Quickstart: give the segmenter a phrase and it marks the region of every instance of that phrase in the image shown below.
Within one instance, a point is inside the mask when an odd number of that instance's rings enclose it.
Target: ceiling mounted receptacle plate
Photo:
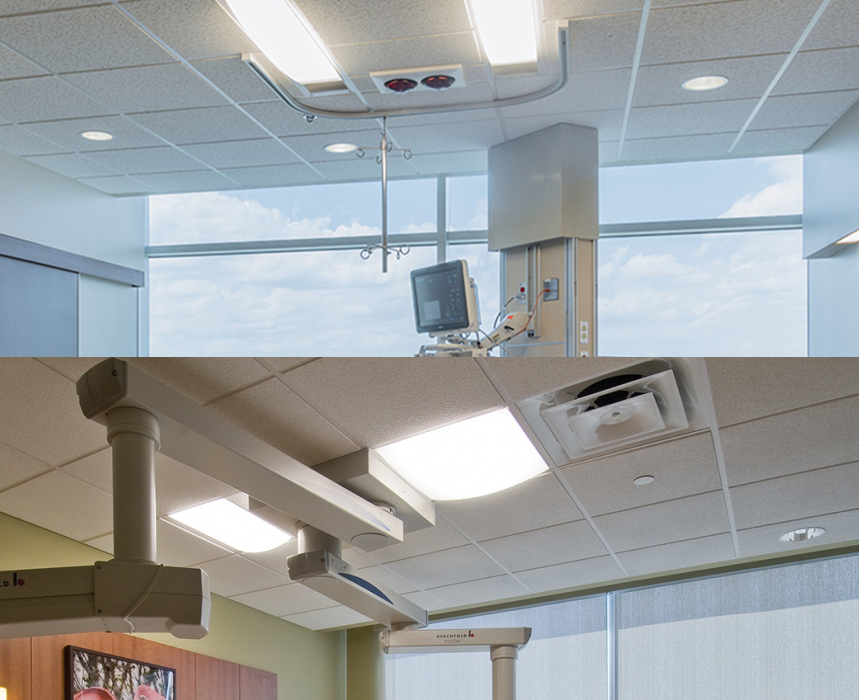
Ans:
[[[449,65],[414,69],[373,72],[369,75],[381,94],[395,94],[392,90],[385,85],[391,81],[401,79],[414,81],[417,85],[408,92],[426,91],[437,92],[440,91],[423,82],[425,79],[440,76],[450,77],[454,80],[447,89],[465,87],[466,83],[461,65]]]
[[[556,463],[560,465],[579,459],[663,438],[686,430],[706,427],[707,423],[701,407],[699,388],[704,367],[697,360],[657,359],[638,363],[604,376],[592,378],[520,401],[519,406],[531,426]]]
[[[394,507],[396,517],[402,521],[404,532],[410,532],[435,525],[435,506],[400,476],[373,450],[365,448],[358,451],[313,467],[318,472],[368,501],[389,504]]]

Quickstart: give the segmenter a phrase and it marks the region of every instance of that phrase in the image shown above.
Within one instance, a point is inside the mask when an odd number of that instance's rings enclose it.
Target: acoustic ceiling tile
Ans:
[[[859,426],[859,397],[838,400],[785,413],[726,428],[720,429],[720,437],[729,484],[733,486],[823,467],[859,461],[859,446],[853,438]]]
[[[59,145],[66,149],[79,152],[135,148],[164,145],[164,141],[156,136],[146,131],[129,119],[122,116],[102,116],[79,119],[68,119],[28,124],[24,128],[28,131]],[[104,131],[113,135],[113,139],[106,141],[95,141],[84,139],[80,133],[90,130]]]
[[[644,139],[697,134],[711,134],[725,132],[738,133],[757,104],[757,100],[735,100],[727,102],[713,102],[651,107],[638,107],[631,110],[627,134],[628,139]]]
[[[0,20],[0,33],[4,43],[53,73],[82,71],[171,62],[174,58],[136,26],[115,5],[105,5],[11,17]]]
[[[450,607],[455,607],[500,601],[506,599],[523,596],[529,593],[528,589],[511,576],[503,575],[443,587],[433,588],[429,592]]]
[[[347,120],[336,122],[336,128],[333,121],[319,119],[310,124],[297,112],[281,101],[277,101],[242,104],[243,109],[251,116],[276,136],[312,135],[322,133],[336,133],[367,130],[368,124],[363,120]],[[341,141],[346,139],[341,137],[334,140]]]
[[[718,426],[725,426],[859,393],[859,358],[816,358],[812,360],[801,358],[707,358],[706,365]]]
[[[500,398],[475,362],[446,363],[443,367],[429,362],[417,362],[411,358],[365,359],[339,358],[320,360],[300,367],[285,375],[290,386],[325,415],[346,434],[359,441],[360,446],[376,447],[501,406]]]
[[[437,511],[456,527],[474,540],[486,540],[516,533],[525,530],[531,530],[577,520],[583,517],[554,474],[548,473],[535,477],[515,487],[482,497],[457,501],[440,502],[436,505]]]
[[[114,171],[132,175],[136,174],[194,170],[201,167],[201,163],[173,147],[165,146],[161,147],[117,150],[95,152],[87,155],[88,159]]]
[[[212,592],[222,596],[230,597],[248,592],[276,587],[287,584],[289,580],[238,555],[233,555],[198,564],[209,575]]]
[[[322,0],[300,0],[297,5],[328,46],[352,43],[371,42],[426,35],[469,31],[471,28],[465,4],[457,0],[435,0],[431,3],[392,3],[385,0],[367,0],[342,6]]]
[[[599,141],[618,141],[621,133],[624,115],[624,110],[612,110],[554,115],[510,118],[504,120],[508,137],[513,139],[533,133],[560,123],[570,124],[589,127],[597,129]]]
[[[32,358],[8,358],[0,362],[0,394],[3,398],[3,405],[13,407],[0,423],[0,442],[49,465],[55,466],[67,463],[106,446],[106,432],[105,428],[85,418],[81,412],[74,383]]]
[[[204,143],[182,147],[182,150],[214,168],[244,168],[263,165],[282,165],[299,162],[298,157],[281,143],[275,139],[255,139],[244,141],[221,141],[217,143]]]
[[[282,165],[270,165],[255,167],[233,168],[225,168],[220,171],[243,187],[268,187],[311,184],[315,182],[322,182],[323,178],[307,165],[302,163],[295,163]]]
[[[436,522],[434,526],[411,532],[406,534],[403,543],[388,546],[372,552],[370,557],[375,561],[381,563],[388,563],[396,560],[414,557],[467,544],[468,540],[441,517],[437,515]]]
[[[830,126],[818,126],[814,127],[802,127],[785,129],[749,130],[745,133],[733,152],[736,155],[763,156],[798,154],[803,152],[815,144],[818,139],[828,130]]]
[[[744,529],[801,518],[848,510],[857,507],[856,495],[859,491],[859,463],[852,463],[806,472],[734,487],[730,490],[737,529]]]
[[[92,99],[59,78],[50,76],[0,81],[0,118],[12,122],[29,122],[109,115],[116,111]]]
[[[571,23],[569,35],[570,70],[575,72],[602,70],[616,68],[627,68],[633,65],[636,45],[641,19],[641,12],[629,13],[582,19]]]
[[[299,583],[288,583],[288,584],[250,593],[242,594],[232,597],[235,601],[278,617],[282,617],[310,611],[337,607],[336,602]]]
[[[0,80],[46,75],[47,72],[35,64],[4,46],[0,45]]]
[[[106,176],[119,174],[117,170],[95,162],[91,160],[86,156],[78,154],[58,154],[56,155],[32,156],[25,158],[30,162],[58,173],[70,178]]]
[[[681,6],[652,10],[649,15],[642,55],[642,65],[689,62],[740,56],[755,56],[790,52],[818,9],[816,3],[798,3],[793,0],[739,0],[735,2],[722,2]]]
[[[476,41],[473,32],[466,32],[362,43],[345,44],[329,47],[333,57],[350,76],[366,75],[375,71],[403,70],[455,64],[470,65],[480,62]]]
[[[406,594],[404,597],[420,607],[430,612],[441,610],[447,606],[435,596],[425,591],[417,591],[417,592]]]
[[[343,606],[329,608],[290,615],[283,617],[289,622],[313,630],[325,630],[364,624],[372,622],[369,618]]]
[[[854,104],[859,96],[859,90],[819,93],[804,95],[772,96],[765,102],[751,126],[757,129],[770,129],[809,126],[831,125],[841,117],[847,109]]]
[[[621,553],[617,556],[631,577],[728,561],[734,558],[732,539],[729,533],[716,535],[666,544]]]
[[[637,107],[735,100],[751,98],[760,99],[783,64],[787,54],[769,55],[674,64],[642,66],[638,72],[633,105]],[[709,91],[691,91],[683,88],[682,84],[692,78],[710,75],[725,76],[729,82],[720,89]]]
[[[134,115],[133,119],[141,125],[174,144],[187,144],[260,138],[267,136],[265,132],[237,108],[228,106],[191,109],[187,110],[142,113]]]
[[[543,7],[543,20],[556,20],[580,18],[640,11],[643,7],[645,0],[544,0]]]
[[[84,184],[112,195],[145,195],[155,193],[155,189],[127,176],[110,176],[108,177],[81,178],[79,181]]]
[[[554,114],[564,115],[577,112],[589,112],[611,110],[624,110],[632,71],[628,68],[570,73],[567,85],[562,89],[548,97],[519,105],[503,108],[503,113],[506,118],[515,117],[533,117]],[[500,98],[528,93],[533,90],[533,80],[521,78],[495,81]],[[544,79],[537,86],[551,85],[551,81]]]
[[[228,100],[182,64],[159,65],[98,71],[66,75],[65,79],[92,97],[110,106],[115,111],[127,113],[215,106],[227,104]]]
[[[199,170],[171,173],[159,173],[134,176],[139,180],[159,193],[177,192],[197,192],[207,190],[228,190],[237,188],[237,183],[211,170]]]
[[[365,123],[367,129],[360,131],[351,131],[347,134],[316,133],[297,136],[288,136],[281,139],[282,143],[304,160],[313,162],[328,161],[343,163],[357,160],[355,153],[330,153],[324,150],[326,146],[335,143],[346,142],[369,149],[374,147],[378,150],[381,140],[379,131],[375,128],[375,122]],[[369,161],[375,162],[374,151],[368,150],[365,157]]]
[[[481,547],[504,567],[514,572],[605,555],[607,551],[586,520],[580,520],[575,522],[558,525],[481,542]]]
[[[200,73],[233,100],[237,102],[250,102],[271,100],[275,98],[274,92],[237,56],[226,58],[191,61],[191,67]]]
[[[320,173],[327,180],[334,182],[357,181],[373,181],[381,178],[381,168],[372,156],[360,160],[347,153],[345,158],[339,162],[325,161],[312,163],[312,168]],[[409,162],[400,157],[390,159],[388,166],[388,177],[414,177],[417,171]]]
[[[492,118],[481,121],[469,121],[452,123],[447,125],[428,125],[420,127],[393,126],[388,130],[397,140],[401,148],[411,149],[413,153],[430,153],[440,151],[447,152],[459,150],[473,150],[487,148],[505,142],[504,136],[497,119]]]
[[[618,161],[618,150],[619,142],[618,140],[612,141],[600,141],[599,146],[599,166],[612,164]]]
[[[413,156],[410,162],[419,174],[425,175],[455,173],[486,173],[488,165],[487,150],[476,150],[474,151],[459,151],[451,153],[418,154]]]
[[[517,362],[510,362],[502,358],[490,358],[479,362],[489,370],[511,400],[518,401],[589,380],[596,380],[605,375],[640,361],[633,358],[550,358],[529,359],[527,363],[527,371],[522,371],[522,365]]]
[[[699,159],[721,158],[727,155],[736,135],[734,132],[724,134],[713,134],[678,136],[659,138],[627,140],[625,141],[620,161],[631,163],[680,161]],[[605,142],[607,158],[617,157],[610,150],[609,142]],[[600,153],[601,161],[603,156],[603,144],[601,144]]]
[[[729,530],[724,498],[722,491],[716,491],[596,517],[595,523],[615,552],[620,552],[722,533]]]
[[[388,569],[423,589],[439,587],[503,574],[502,569],[473,545],[454,548],[388,563]]]
[[[664,442],[634,450],[574,464],[561,472],[590,515],[599,515],[720,489],[721,483],[711,435],[707,433]],[[635,486],[634,480],[643,475],[655,476],[655,481],[645,486]]]
[[[0,444],[0,490],[4,490],[51,470],[49,466],[4,444]]]
[[[855,0],[832,0],[802,46],[803,50],[824,49],[840,47],[852,47],[857,45],[857,36],[859,36],[859,14],[857,14]]]
[[[193,566],[205,561],[211,561],[218,558],[228,556],[232,553],[227,549],[183,530],[166,521],[160,520],[157,523],[157,540],[158,562],[173,566]]]
[[[268,377],[270,373],[258,362],[251,358],[129,358],[128,363],[199,404],[207,404],[213,400],[254,384]]]
[[[55,470],[0,493],[0,511],[12,516],[79,541],[90,539],[113,529],[112,499],[109,495],[68,475]]]
[[[817,51],[801,51],[794,58],[773,91],[773,96],[806,93],[857,89],[859,82],[856,77],[859,73],[859,47],[840,49]]]
[[[622,578],[623,574],[612,557],[607,555],[588,559],[518,572],[515,576],[533,592],[542,592],[556,591],[615,580]]]
[[[358,448],[326,419],[277,379],[270,379],[211,403],[213,409],[245,429],[304,464],[313,465],[353,452]]]
[[[785,553],[794,552],[803,548],[830,545],[840,542],[859,540],[859,510],[855,510],[790,520],[777,524],[768,525],[738,531],[740,557],[757,556],[774,553]],[[785,542],[780,540],[781,536],[796,529],[809,527],[820,527],[826,531],[822,536],[800,542]]]
[[[297,553],[298,549],[298,544],[297,537],[272,550],[263,552],[253,553],[247,552],[242,554],[243,557],[252,561],[288,578],[288,573],[287,558],[292,555]]]
[[[38,136],[23,128],[11,125],[9,126],[0,126],[0,150],[18,156],[24,156],[44,154],[53,154],[67,152],[65,148]]]
[[[0,7],[0,16],[21,14],[26,13],[75,7],[89,3],[85,0],[5,0]]]
[[[156,35],[158,39],[187,59],[205,58],[218,56],[239,55],[245,52],[254,52],[258,50],[241,29],[214,0],[183,0],[179,4],[172,0],[137,0],[132,2],[123,2],[122,6],[144,27]]]

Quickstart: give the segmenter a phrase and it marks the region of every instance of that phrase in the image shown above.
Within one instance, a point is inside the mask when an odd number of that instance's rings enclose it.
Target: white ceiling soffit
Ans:
[[[555,34],[558,21],[570,21],[570,81],[561,92],[532,103],[505,108],[390,119],[389,132],[395,146],[412,150],[415,158],[399,163],[398,177],[485,172],[487,148],[563,121],[600,130],[600,159],[604,165],[800,153],[811,146],[859,97],[859,8],[854,0],[746,0],[724,1],[624,0],[607,4],[569,0],[543,0],[543,54],[536,74],[496,75],[481,54],[463,0],[362,0],[345,5],[324,0],[294,0],[350,80],[345,94],[305,99],[323,109],[362,110],[478,102],[533,92],[555,81]],[[349,131],[378,131],[377,121],[318,119],[311,125],[279,100],[241,61],[241,53],[257,51],[216,0],[126,0],[117,2],[9,0],[0,6],[0,149],[114,195],[216,190],[357,180],[375,177],[368,168],[355,166],[353,153],[334,157],[322,150],[327,143],[350,141]],[[373,82],[372,72],[461,65],[465,86],[457,89],[383,95]],[[683,91],[682,82],[701,75],[728,76],[727,86],[710,92]],[[79,135],[88,129],[113,133],[111,141],[86,141]]]
[[[714,566],[753,556],[772,557],[821,545],[830,547],[859,542],[859,444],[855,439],[859,409],[859,359],[685,359],[681,358],[491,359],[446,363],[410,359],[204,358],[130,358],[128,363],[304,463],[317,465],[500,407],[509,407],[549,460],[551,470],[513,488],[480,498],[436,503],[436,525],[408,532],[403,543],[369,552],[345,549],[343,559],[367,578],[434,612],[519,599],[622,579],[699,566]],[[10,358],[0,362],[0,512],[112,553],[110,454],[104,428],[82,417],[73,382],[98,360]],[[236,490],[159,454],[157,472],[159,558],[167,565],[203,567],[211,577],[213,592],[311,629],[329,629],[368,622],[352,611],[289,580],[285,559],[296,551],[295,541],[265,553],[243,554],[199,538],[163,519],[168,513],[234,494]],[[533,428],[526,406],[530,397],[554,397],[612,375],[659,374],[672,371],[689,426],[572,459],[555,453],[554,435]],[[817,526],[827,531],[820,539],[791,544],[778,540],[786,531]]]

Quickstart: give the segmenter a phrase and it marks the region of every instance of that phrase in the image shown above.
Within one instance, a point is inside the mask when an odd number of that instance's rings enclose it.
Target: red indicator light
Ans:
[[[425,86],[435,90],[442,90],[451,87],[455,81],[455,78],[445,75],[431,75],[433,76],[428,76],[422,79],[421,82]]]
[[[415,88],[417,85],[417,81],[407,78],[396,78],[385,82],[385,87],[395,92],[400,93],[407,92]]]

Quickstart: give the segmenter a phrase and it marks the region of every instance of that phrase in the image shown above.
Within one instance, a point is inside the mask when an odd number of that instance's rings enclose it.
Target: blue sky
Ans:
[[[414,332],[408,271],[437,262],[435,248],[415,248],[381,275],[378,254],[363,262],[356,251],[230,256],[151,261],[151,355],[412,355],[429,339]],[[800,255],[799,232],[761,234],[607,239],[599,243],[600,354],[778,355],[805,354],[805,264]],[[212,241],[378,235],[380,222],[379,183],[368,183],[154,197],[150,198],[152,244]],[[601,219],[603,223],[801,213],[801,157],[602,169],[601,174]],[[435,231],[435,180],[390,182],[389,219],[391,231]],[[486,178],[454,178],[448,189],[451,230],[486,227]],[[480,246],[450,246],[449,258],[465,257],[479,286],[483,327],[488,331],[499,305],[497,257]]]

